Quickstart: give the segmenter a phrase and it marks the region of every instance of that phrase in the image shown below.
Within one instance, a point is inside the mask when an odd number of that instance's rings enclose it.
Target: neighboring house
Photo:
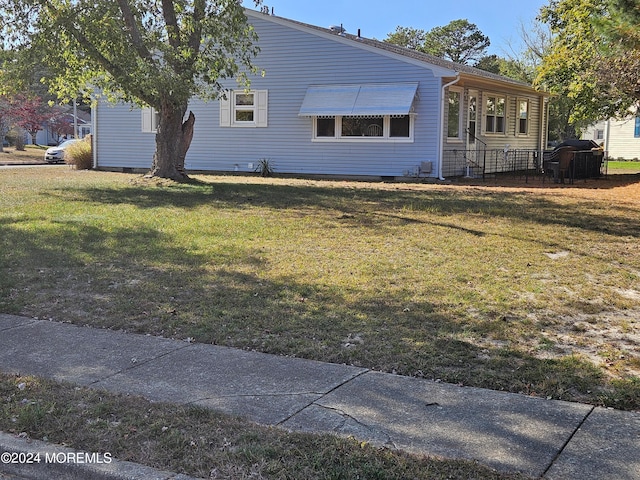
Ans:
[[[247,9],[248,18],[258,34],[261,51],[254,63],[267,73],[251,77],[251,90],[245,91],[232,80],[228,82],[226,99],[207,103],[194,99],[190,106],[196,117],[194,137],[184,165],[189,171],[249,172],[254,170],[262,159],[268,159],[278,174],[394,177],[462,175],[469,164],[479,165],[480,151],[497,151],[501,159],[516,151],[531,152],[531,158],[537,158],[547,142],[547,96],[520,82],[390,44],[347,34],[336,28],[325,29]],[[105,169],[149,169],[152,162],[156,116],[152,109],[136,109],[129,105],[110,105],[101,102],[93,110],[95,167]]]
[[[640,113],[623,120],[611,119],[599,122],[587,128],[582,135],[582,139],[593,140],[603,147],[606,156],[611,159],[615,159],[636,160],[640,159]]]
[[[52,146],[57,145],[66,139],[73,137],[73,134],[63,135],[61,136],[54,132],[48,122],[45,122],[42,126],[41,130],[37,132],[36,139],[36,145],[47,145]],[[78,138],[82,138],[91,133],[91,114],[81,111],[77,111]],[[73,131],[74,117],[71,111],[63,115],[68,123],[71,132]],[[32,144],[32,138],[30,134],[25,131],[25,144]]]

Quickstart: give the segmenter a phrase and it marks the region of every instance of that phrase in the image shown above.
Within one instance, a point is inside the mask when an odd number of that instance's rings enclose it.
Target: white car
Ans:
[[[52,147],[46,150],[44,158],[47,163],[60,163],[64,162],[64,150],[71,145],[82,140],[76,139],[71,139],[65,141],[58,146]]]

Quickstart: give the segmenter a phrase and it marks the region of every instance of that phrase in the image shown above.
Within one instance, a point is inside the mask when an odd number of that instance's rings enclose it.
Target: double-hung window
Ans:
[[[518,135],[527,135],[529,126],[529,101],[521,98],[518,102],[518,114],[517,127],[516,125]]]
[[[640,138],[640,115],[639,115],[635,117],[634,134],[634,138]]]
[[[450,89],[448,95],[448,111],[447,134],[449,140],[462,140],[461,127],[462,116],[461,111],[462,106],[461,97],[461,91],[452,89]]]
[[[503,97],[492,95],[488,95],[486,101],[485,128],[486,133],[505,133],[505,113],[506,99]]]
[[[255,93],[233,92],[233,123],[237,124],[241,124],[245,123],[250,124],[255,124],[256,112]]]
[[[227,91],[225,98],[220,98],[220,126],[225,127],[246,127],[250,128],[263,127],[267,127],[268,90],[238,90],[236,91]]]

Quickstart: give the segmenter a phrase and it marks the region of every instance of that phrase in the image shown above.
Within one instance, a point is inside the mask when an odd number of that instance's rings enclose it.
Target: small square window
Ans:
[[[254,93],[236,93],[234,97],[235,97],[235,110],[234,108],[235,113],[234,117],[236,122],[242,122],[247,123],[254,122],[255,105],[254,104]]]
[[[403,116],[395,117],[391,117],[390,122],[390,137],[399,137],[406,138],[410,137],[410,118],[408,114]]]
[[[238,91],[228,91],[220,100],[220,127],[235,127],[248,128],[267,127],[268,123],[268,90],[240,90]]]
[[[316,125],[317,137],[335,137],[335,117],[328,118],[316,118]]]

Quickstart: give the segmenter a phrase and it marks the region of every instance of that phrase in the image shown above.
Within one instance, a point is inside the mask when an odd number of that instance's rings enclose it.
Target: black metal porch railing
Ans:
[[[479,149],[475,150],[445,149],[443,159],[443,177],[468,177],[485,179],[499,176],[513,176],[522,178],[526,181],[535,176],[549,176],[557,181],[557,173],[554,169],[556,151],[544,151],[529,149]],[[590,150],[575,150],[570,153],[570,162],[563,173],[571,182],[575,179],[597,178],[603,174],[603,168],[607,168],[603,161],[603,154],[596,151]]]
[[[541,152],[537,150],[517,149],[510,150],[494,149],[463,150],[458,149],[445,149],[443,159],[443,177],[452,177],[466,176],[476,178],[484,178],[488,175],[507,173],[516,174],[527,178],[542,172]]]

